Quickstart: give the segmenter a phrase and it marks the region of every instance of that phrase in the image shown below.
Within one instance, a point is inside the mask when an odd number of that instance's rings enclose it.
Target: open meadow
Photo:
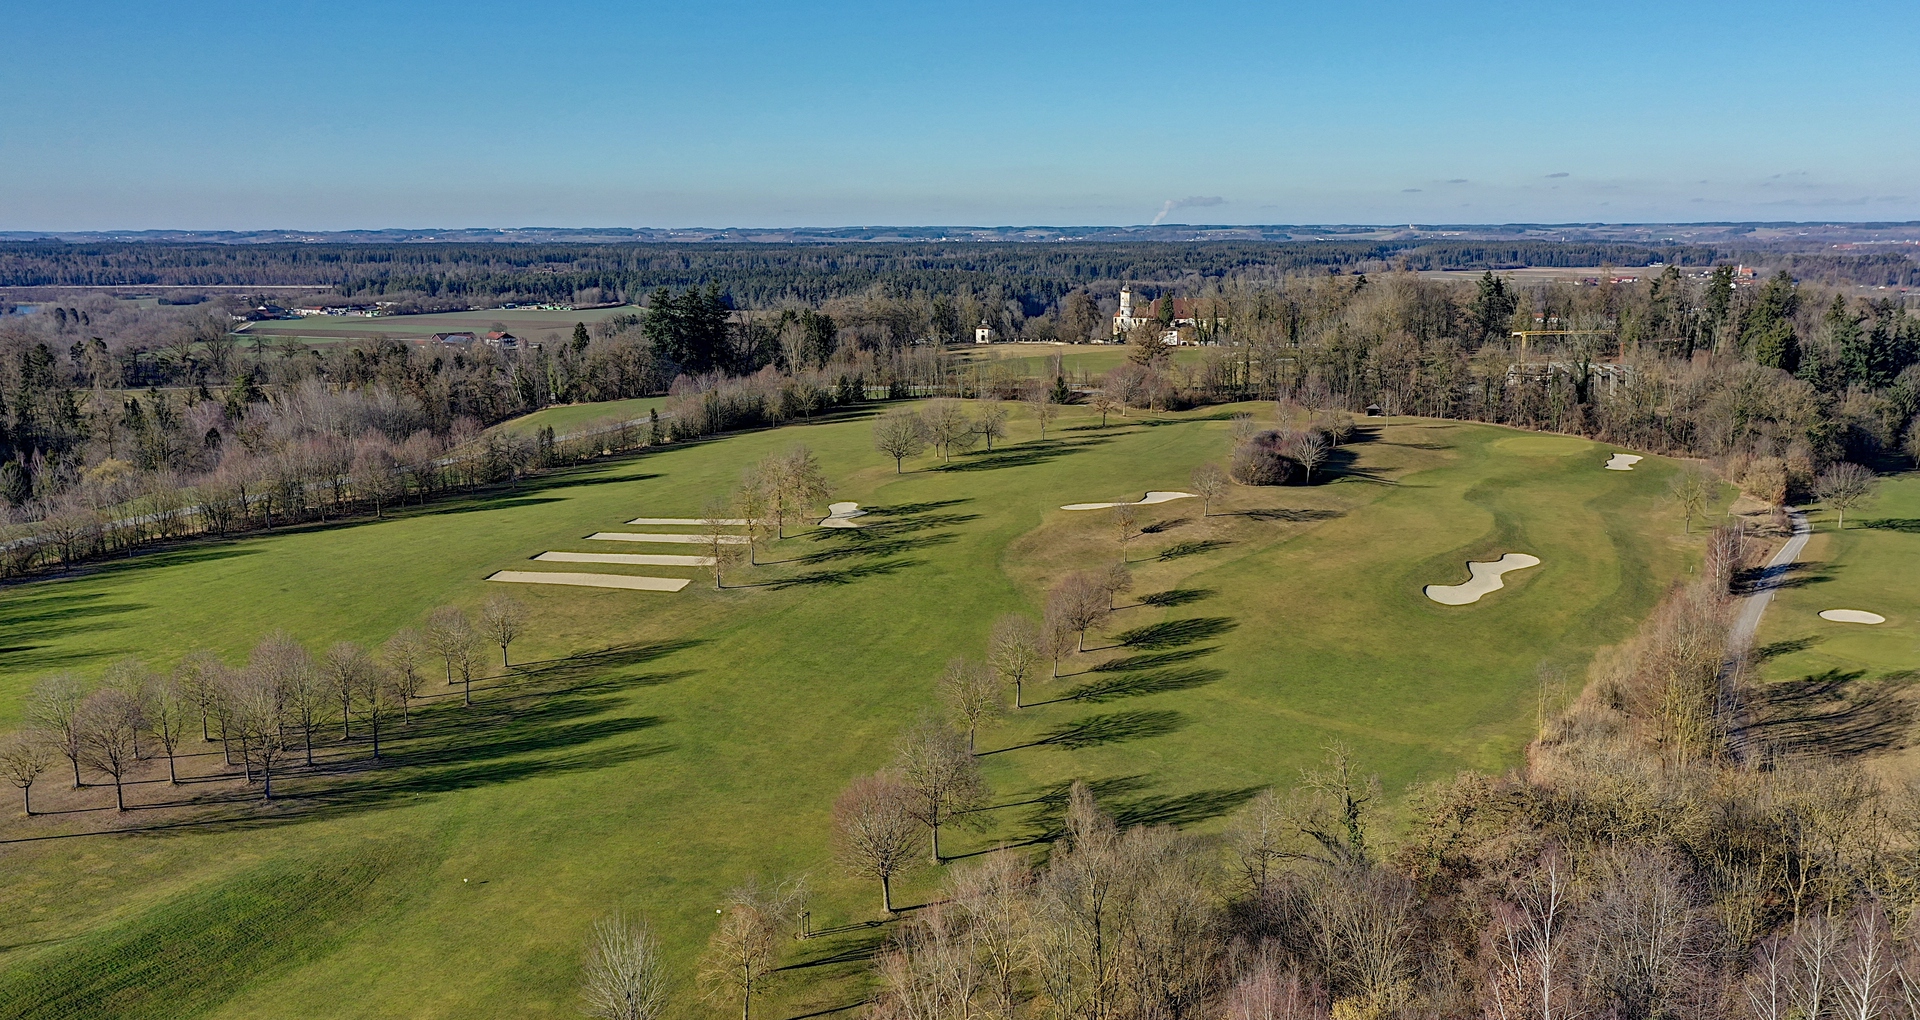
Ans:
[[[636,308],[626,306],[572,311],[549,311],[533,309],[486,309],[470,311],[372,317],[318,316],[295,320],[272,320],[252,323],[235,335],[243,341],[256,334],[278,339],[288,337],[322,341],[371,340],[387,337],[427,337],[439,332],[485,332],[499,328],[496,323],[522,338],[538,341],[549,332],[565,338],[577,323],[595,324],[618,315],[636,313]]]
[[[1070,571],[1103,569],[1122,554],[1110,515],[1059,507],[1187,488],[1195,466],[1227,459],[1231,410],[1272,418],[1272,404],[1100,421],[1076,407],[1041,440],[1028,419],[991,452],[909,458],[905,474],[874,449],[871,413],[647,451],[391,516],[184,547],[0,590],[0,726],[16,725],[34,679],[60,669],[95,677],[115,657],[135,655],[164,670],[201,645],[237,665],[264,633],[283,627],[316,652],[342,639],[375,645],[443,603],[473,607],[504,588],[529,604],[530,620],[503,675],[496,654],[469,707],[436,676],[409,726],[387,721],[378,764],[360,719],[344,742],[335,723],[315,765],[275,777],[275,801],[220,773],[220,746],[190,739],[177,788],[154,765],[115,813],[111,786],[71,791],[58,766],[35,789],[40,816],[0,821],[0,997],[10,1016],[555,1018],[577,1015],[577,978],[587,925],[613,908],[647,916],[662,936],[683,1015],[728,1014],[697,999],[693,967],[727,889],[747,879],[808,878],[812,927],[844,931],[794,942],[758,1016],[792,1018],[850,1005],[868,994],[867,959],[884,937],[874,885],[837,870],[827,849],[829,808],[846,781],[887,765],[895,736],[937,705],[933,684],[950,656],[980,657],[997,615],[1038,612],[1049,586]],[[1145,506],[1126,551],[1137,584],[1102,630],[978,736],[993,805],[942,838],[950,855],[1042,843],[1056,833],[1066,784],[1088,779],[1123,823],[1164,822],[1208,831],[1262,787],[1290,784],[1337,739],[1398,799],[1410,783],[1517,765],[1547,690],[1576,690],[1595,649],[1629,635],[1669,584],[1695,569],[1703,540],[1665,496],[1674,465],[1650,456],[1627,472],[1601,469],[1613,447],[1576,438],[1430,419],[1373,419],[1329,461],[1324,485],[1231,489],[1204,514],[1198,498]],[[679,593],[487,583],[496,570],[579,569],[530,560],[541,552],[643,552],[585,538],[642,517],[695,517],[758,459],[808,446],[841,500],[870,510],[859,529],[796,528],[718,590],[701,568],[594,566],[595,572],[690,578]],[[1509,551],[1540,558],[1473,605],[1441,606],[1421,594]],[[941,877],[925,867],[895,891],[897,903],[923,903]]]

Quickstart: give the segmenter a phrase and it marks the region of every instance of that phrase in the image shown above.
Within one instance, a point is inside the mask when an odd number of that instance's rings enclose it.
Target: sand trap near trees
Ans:
[[[707,556],[663,554],[588,553],[548,551],[535,556],[534,560],[554,562],[596,563],[648,566],[709,567],[714,564],[714,558]]]
[[[1178,491],[1148,491],[1143,499],[1132,503],[1101,502],[1073,504],[1062,506],[1061,509],[1071,511],[1082,511],[1108,509],[1119,506],[1132,505],[1136,506],[1157,504],[1183,498],[1198,498],[1195,494]]]
[[[1885,617],[1878,614],[1866,611],[1849,609],[1830,609],[1817,613],[1820,618],[1833,622],[1837,622],[1872,625],[1877,625],[1885,622]]]
[[[691,518],[655,518],[644,517],[626,521],[628,525],[643,526],[702,526],[712,523],[705,519]],[[749,523],[746,519],[718,519],[717,523],[728,526],[744,526]]]
[[[551,572],[499,571],[487,578],[488,581],[595,587],[668,592],[677,592],[691,583],[688,579],[677,579],[607,574]]]
[[[1641,455],[1637,455],[1622,453],[1614,453],[1605,465],[1605,470],[1628,471],[1632,470],[1634,464],[1644,459]]]
[[[819,526],[825,528],[858,528],[862,526],[852,519],[865,516],[868,512],[859,509],[859,504],[854,502],[836,502],[829,505],[830,515],[820,521]]]
[[[1504,586],[1502,574],[1539,565],[1542,560],[1529,554],[1519,553],[1506,553],[1497,561],[1468,561],[1470,581],[1459,585],[1428,585],[1422,590],[1429,599],[1445,605],[1463,605],[1475,602],[1487,594]]]
[[[598,532],[588,536],[586,540],[681,544],[708,544],[711,540],[711,536],[699,534],[674,534]],[[747,537],[734,535],[720,536],[720,544],[735,545],[744,545],[748,543]]]

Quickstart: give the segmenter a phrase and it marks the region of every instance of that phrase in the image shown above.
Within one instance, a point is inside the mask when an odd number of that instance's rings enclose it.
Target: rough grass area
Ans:
[[[832,496],[872,510],[861,530],[799,530],[716,592],[706,579],[675,595],[534,586],[516,593],[533,611],[512,675],[487,677],[469,710],[449,695],[422,709],[406,737],[390,723],[384,761],[373,764],[363,726],[344,744],[332,729],[315,773],[282,777],[275,807],[258,810],[237,782],[138,783],[119,817],[106,790],[66,791],[56,772],[41,787],[49,817],[0,821],[0,852],[0,1003],[44,1002],[36,1016],[273,1016],[507,1018],[572,1016],[583,935],[593,918],[616,907],[646,915],[662,933],[686,1015],[727,1014],[696,1001],[692,966],[727,889],[747,877],[809,876],[816,929],[871,920],[877,891],[835,870],[826,848],[830,801],[849,778],[887,764],[892,738],[933,704],[933,682],[950,655],[979,656],[997,613],[1037,610],[1049,585],[1066,571],[1103,568],[1121,552],[1106,515],[1056,507],[1185,486],[1195,464],[1227,458],[1228,408],[1117,419],[1109,429],[1078,408],[1039,441],[1032,421],[1017,419],[1012,443],[942,462],[924,455],[902,476],[872,445],[868,415],[669,448],[394,517],[188,547],[0,592],[0,725],[18,721],[20,697],[37,674],[66,667],[96,674],[115,655],[140,654],[165,669],[202,642],[237,661],[265,630],[284,625],[316,650],[343,638],[375,644],[443,602],[481,603],[489,574],[638,516],[693,516],[763,454],[808,444],[836,485]],[[1601,470],[1609,446],[1474,425],[1400,419],[1369,423],[1312,488],[1234,489],[1203,518],[1197,499],[1144,508],[1128,553],[1138,583],[1108,627],[1026,696],[1039,704],[981,728],[994,805],[944,841],[961,855],[1055,836],[1066,784],[1088,778],[1123,821],[1211,827],[1263,785],[1292,783],[1332,739],[1345,740],[1395,795],[1411,781],[1515,764],[1535,724],[1543,664],[1576,678],[1596,647],[1620,639],[1700,554],[1664,495],[1673,465],[1652,457],[1626,473]],[[846,1006],[866,996],[866,960],[887,929],[865,927],[785,946],[789,969],[755,1014],[793,1017]],[[1420,589],[1509,550],[1545,560],[1472,607],[1436,606]],[[922,903],[940,879],[926,870],[896,888],[897,903]],[[194,741],[186,775],[211,776],[220,752]]]

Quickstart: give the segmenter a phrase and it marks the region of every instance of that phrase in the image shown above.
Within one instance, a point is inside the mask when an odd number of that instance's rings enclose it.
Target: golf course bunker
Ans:
[[[711,536],[699,534],[665,534],[609,532],[597,532],[588,536],[586,540],[679,544],[707,544],[712,540]],[[748,537],[735,535],[720,536],[720,544],[735,545],[747,545]]]
[[[1614,453],[1605,465],[1605,469],[1617,471],[1631,471],[1634,464],[1644,459],[1643,456],[1623,453]]]
[[[1470,581],[1457,585],[1427,585],[1422,592],[1433,601],[1447,605],[1463,605],[1475,602],[1487,594],[1504,586],[1502,574],[1539,565],[1542,560],[1529,554],[1508,552],[1495,562],[1469,561]]]
[[[1195,494],[1178,491],[1148,491],[1143,499],[1132,503],[1121,503],[1109,502],[1073,504],[1062,506],[1061,510],[1078,511],[1098,510],[1130,505],[1137,506],[1157,504],[1183,498],[1198,498]]]
[[[1818,613],[1819,618],[1833,622],[1872,625],[1877,625],[1885,622],[1885,617],[1868,611],[1849,609],[1829,609]]]
[[[692,582],[687,579],[676,579],[608,574],[516,571],[499,571],[488,577],[489,581],[513,583],[545,584],[669,592],[678,592]]]
[[[727,518],[711,522],[707,519],[689,518],[653,518],[643,517],[627,521],[628,525],[643,526],[702,526],[712,523],[729,526],[746,526],[748,520]]]
[[[647,566],[708,567],[714,565],[714,558],[707,556],[663,554],[592,553],[547,551],[533,558],[538,561],[584,563],[594,563]]]
[[[821,520],[819,526],[825,528],[858,528],[862,526],[852,519],[868,514],[859,508],[859,504],[854,502],[836,502],[829,505],[829,516]]]

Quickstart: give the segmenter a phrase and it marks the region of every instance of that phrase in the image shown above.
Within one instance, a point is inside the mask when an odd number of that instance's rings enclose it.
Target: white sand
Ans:
[[[587,540],[681,544],[707,544],[710,540],[708,535],[694,534],[675,534],[599,532],[587,536]],[[721,544],[736,545],[744,545],[748,543],[747,536],[727,535],[721,537]]]
[[[1634,464],[1644,459],[1643,456],[1623,453],[1614,453],[1605,465],[1605,470],[1628,471],[1632,470]]]
[[[867,511],[859,510],[859,504],[854,502],[836,502],[829,505],[830,516],[821,520],[819,526],[825,528],[858,528],[862,526],[852,519],[866,515]]]
[[[625,522],[630,525],[645,526],[703,526],[709,523],[706,519],[684,518],[656,518],[642,517]],[[746,526],[749,522],[745,519],[732,519],[719,519],[718,523],[729,526]]]
[[[1849,609],[1831,609],[1819,612],[1818,617],[1829,621],[1860,624],[1875,625],[1885,623],[1885,618],[1881,615],[1866,611]]]
[[[1132,503],[1119,503],[1109,502],[1073,504],[1062,506],[1062,510],[1075,511],[1100,510],[1126,505],[1151,505],[1183,498],[1198,498],[1196,494],[1177,491],[1148,491],[1143,499]]]
[[[1541,561],[1533,555],[1520,553],[1506,553],[1499,560],[1490,562],[1468,561],[1470,581],[1459,585],[1428,585],[1423,590],[1424,594],[1433,601],[1447,605],[1463,605],[1475,602],[1487,594],[1504,586],[1502,575],[1507,572],[1539,565]]]
[[[555,562],[594,563],[649,566],[701,567],[713,566],[713,557],[691,555],[591,553],[548,551],[535,556],[534,560]]]
[[[677,592],[691,583],[688,579],[676,579],[608,574],[516,571],[499,571],[487,578],[488,581],[597,587],[666,592]]]

